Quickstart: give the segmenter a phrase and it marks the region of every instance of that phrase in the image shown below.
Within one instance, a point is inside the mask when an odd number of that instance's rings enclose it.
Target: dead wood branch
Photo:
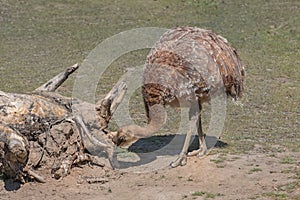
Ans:
[[[108,145],[105,144],[101,142],[91,135],[90,131],[89,131],[84,122],[81,116],[76,116],[74,119],[76,125],[78,130],[79,130],[80,135],[81,139],[83,142],[84,147],[91,153],[96,150],[99,151],[99,150],[104,151],[107,147],[108,149]]]
[[[41,86],[39,88],[35,89],[36,93],[38,91],[44,91],[53,92],[69,77],[69,75],[76,71],[79,67],[79,65],[78,64],[74,64],[74,65],[68,68],[63,72],[62,72],[56,76],[51,79]]]
[[[96,110],[99,117],[99,122],[101,130],[105,130],[106,129],[109,122],[109,121],[113,115],[116,110],[118,106],[122,101],[127,90],[127,85],[123,82],[119,82],[119,83],[115,85],[105,98],[101,100],[96,103]]]
[[[45,180],[44,177],[41,176],[32,170],[27,167],[25,167],[23,171],[25,172],[30,176],[39,182],[44,183],[47,181]]]

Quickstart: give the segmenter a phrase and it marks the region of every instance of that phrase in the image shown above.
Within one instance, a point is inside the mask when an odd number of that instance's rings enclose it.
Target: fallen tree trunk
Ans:
[[[103,167],[106,163],[101,154],[106,153],[111,165],[116,165],[113,150],[113,144],[108,136],[106,130],[108,123],[126,91],[126,85],[122,82],[118,83],[108,94],[105,98],[94,105],[89,103],[59,95],[55,91],[78,67],[77,63],[53,78],[30,94],[17,94],[0,92],[0,170],[6,177],[15,178],[23,182],[34,179],[41,182],[45,182],[45,178],[49,175],[57,179],[66,176],[70,171],[73,166],[87,163],[91,163]],[[86,114],[95,113],[96,119]]]

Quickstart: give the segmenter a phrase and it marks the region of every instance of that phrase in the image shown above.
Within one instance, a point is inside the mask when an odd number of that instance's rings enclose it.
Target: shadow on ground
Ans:
[[[18,181],[16,181],[12,179],[7,179],[3,180],[4,182],[4,187],[6,191],[13,191],[17,190],[21,188],[21,183]]]
[[[154,161],[159,157],[166,156],[175,156],[180,153],[184,143],[185,135],[179,134],[175,135],[168,135],[154,136],[147,138],[140,139],[128,148],[128,155],[130,158],[130,153],[134,153],[140,159],[136,161],[119,161],[119,167],[117,168],[123,169],[136,166],[145,165]],[[212,149],[213,147],[220,148],[227,146],[228,144],[219,140],[219,139],[213,136],[206,136],[206,142],[208,149]],[[189,147],[189,151],[193,151],[199,148],[199,143],[198,136],[193,136]]]

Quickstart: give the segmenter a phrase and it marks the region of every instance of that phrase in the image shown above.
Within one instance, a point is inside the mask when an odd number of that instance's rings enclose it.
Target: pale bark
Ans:
[[[57,179],[68,175],[73,165],[83,164],[88,162],[101,167],[105,166],[105,160],[98,159],[99,152],[107,152],[110,164],[114,163],[113,143],[107,134],[107,126],[111,118],[117,107],[121,102],[126,91],[126,84],[121,82],[115,85],[105,98],[94,105],[79,100],[66,97],[54,92],[80,65],[75,64],[53,78],[30,94],[21,94],[7,93],[0,91],[0,170],[5,176],[15,178],[25,183],[29,179],[34,179],[40,182],[46,182],[47,172],[42,175],[39,174],[41,169],[50,168],[49,175]],[[71,105],[75,102],[80,109],[84,109],[86,105],[94,110],[98,118],[89,123],[80,112],[75,111],[76,108]],[[99,137],[95,137],[90,129],[91,122],[93,127],[97,127],[96,131]]]

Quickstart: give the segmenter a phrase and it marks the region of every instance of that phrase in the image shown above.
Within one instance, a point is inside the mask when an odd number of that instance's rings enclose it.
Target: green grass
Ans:
[[[227,159],[225,154],[224,153],[222,154],[221,155],[214,159],[210,159],[210,161],[215,163],[217,168],[225,168],[224,161],[228,160]]]
[[[300,186],[300,173],[299,169],[295,168],[296,169],[289,169],[288,173],[294,173],[294,175],[289,178],[291,178],[291,182],[285,183],[287,184],[280,185],[280,189],[281,191],[285,191],[289,193],[291,193],[298,189]]]
[[[285,190],[289,193],[293,192],[295,190],[300,187],[300,182],[298,181],[295,181],[291,182],[285,185]]]
[[[260,168],[253,168],[249,170],[249,174],[252,174],[257,172],[261,172],[263,170]]]
[[[216,197],[221,196],[225,196],[222,194],[218,193],[216,194],[208,192],[198,191],[196,191],[191,194],[191,195],[195,197],[200,196],[204,196],[206,200],[207,199],[214,199]]]
[[[187,180],[189,182],[195,181],[193,179],[189,177]]]
[[[267,197],[271,197],[275,199],[276,200],[284,200],[288,199],[288,198],[287,194],[275,192],[267,192],[269,193],[265,193],[261,196]]]
[[[300,170],[299,168],[296,172],[295,170],[295,174],[294,178],[298,180],[299,182],[300,180]]]
[[[225,158],[221,157],[223,158],[210,159],[210,161],[216,163],[217,164],[222,163],[227,159]]]
[[[196,191],[192,193],[192,196],[202,196],[206,194],[206,192],[198,191]]]
[[[287,158],[283,158],[280,163],[283,164],[294,164],[295,163],[294,159],[293,159],[289,157],[285,157]]]

